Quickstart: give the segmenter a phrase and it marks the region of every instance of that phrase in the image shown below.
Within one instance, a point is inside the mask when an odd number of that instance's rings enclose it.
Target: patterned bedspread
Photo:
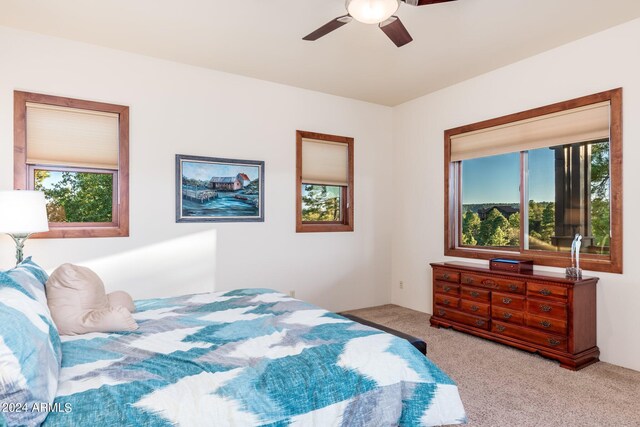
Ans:
[[[433,425],[463,423],[466,416],[455,384],[407,341],[356,323],[312,305],[267,289],[244,289],[226,292],[136,301],[138,311],[134,316],[141,327],[135,332],[110,334],[96,333],[72,337],[62,337],[62,368],[54,407],[43,426],[255,426],[260,425],[279,426],[298,425],[332,426]]]

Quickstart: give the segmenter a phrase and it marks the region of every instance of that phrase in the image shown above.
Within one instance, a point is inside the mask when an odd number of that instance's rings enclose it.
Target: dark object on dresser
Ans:
[[[347,318],[358,323],[380,330],[407,340],[423,354],[426,355],[427,350],[427,346],[425,341],[407,334],[367,320],[354,315],[348,314],[341,314],[342,316]]]
[[[533,271],[533,260],[518,260],[502,258],[494,258],[490,260],[490,269],[493,270],[507,271],[519,273],[525,273]]]
[[[560,361],[560,366],[572,370],[577,370],[600,360],[596,337],[596,285],[598,277],[568,278],[563,274],[545,273],[518,273],[492,270],[481,265],[461,262],[447,263],[432,263],[433,275],[433,314],[429,321],[433,327],[448,327],[542,355]]]

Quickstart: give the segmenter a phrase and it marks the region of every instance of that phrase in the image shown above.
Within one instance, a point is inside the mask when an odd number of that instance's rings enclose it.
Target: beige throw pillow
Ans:
[[[75,335],[93,332],[114,332],[135,330],[139,327],[130,313],[136,310],[131,296],[125,292],[119,290],[106,296],[103,282],[93,271],[88,268],[71,264],[63,264],[52,273],[46,284],[47,302],[53,319],[58,329],[60,335]]]

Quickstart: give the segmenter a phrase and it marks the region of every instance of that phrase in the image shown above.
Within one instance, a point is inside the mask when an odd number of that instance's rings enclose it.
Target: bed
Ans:
[[[455,383],[407,341],[361,324],[275,291],[266,289],[242,289],[232,291],[136,301],[138,330],[124,333],[96,333],[61,337],[61,366],[56,395],[42,426],[226,426],[264,426],[313,425],[322,426],[435,425],[464,423],[465,414]]]

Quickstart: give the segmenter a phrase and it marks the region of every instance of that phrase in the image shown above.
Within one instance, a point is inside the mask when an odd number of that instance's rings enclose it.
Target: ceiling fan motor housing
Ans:
[[[358,21],[367,24],[377,24],[386,20],[396,12],[400,5],[401,0],[346,0],[345,6],[349,14]]]

